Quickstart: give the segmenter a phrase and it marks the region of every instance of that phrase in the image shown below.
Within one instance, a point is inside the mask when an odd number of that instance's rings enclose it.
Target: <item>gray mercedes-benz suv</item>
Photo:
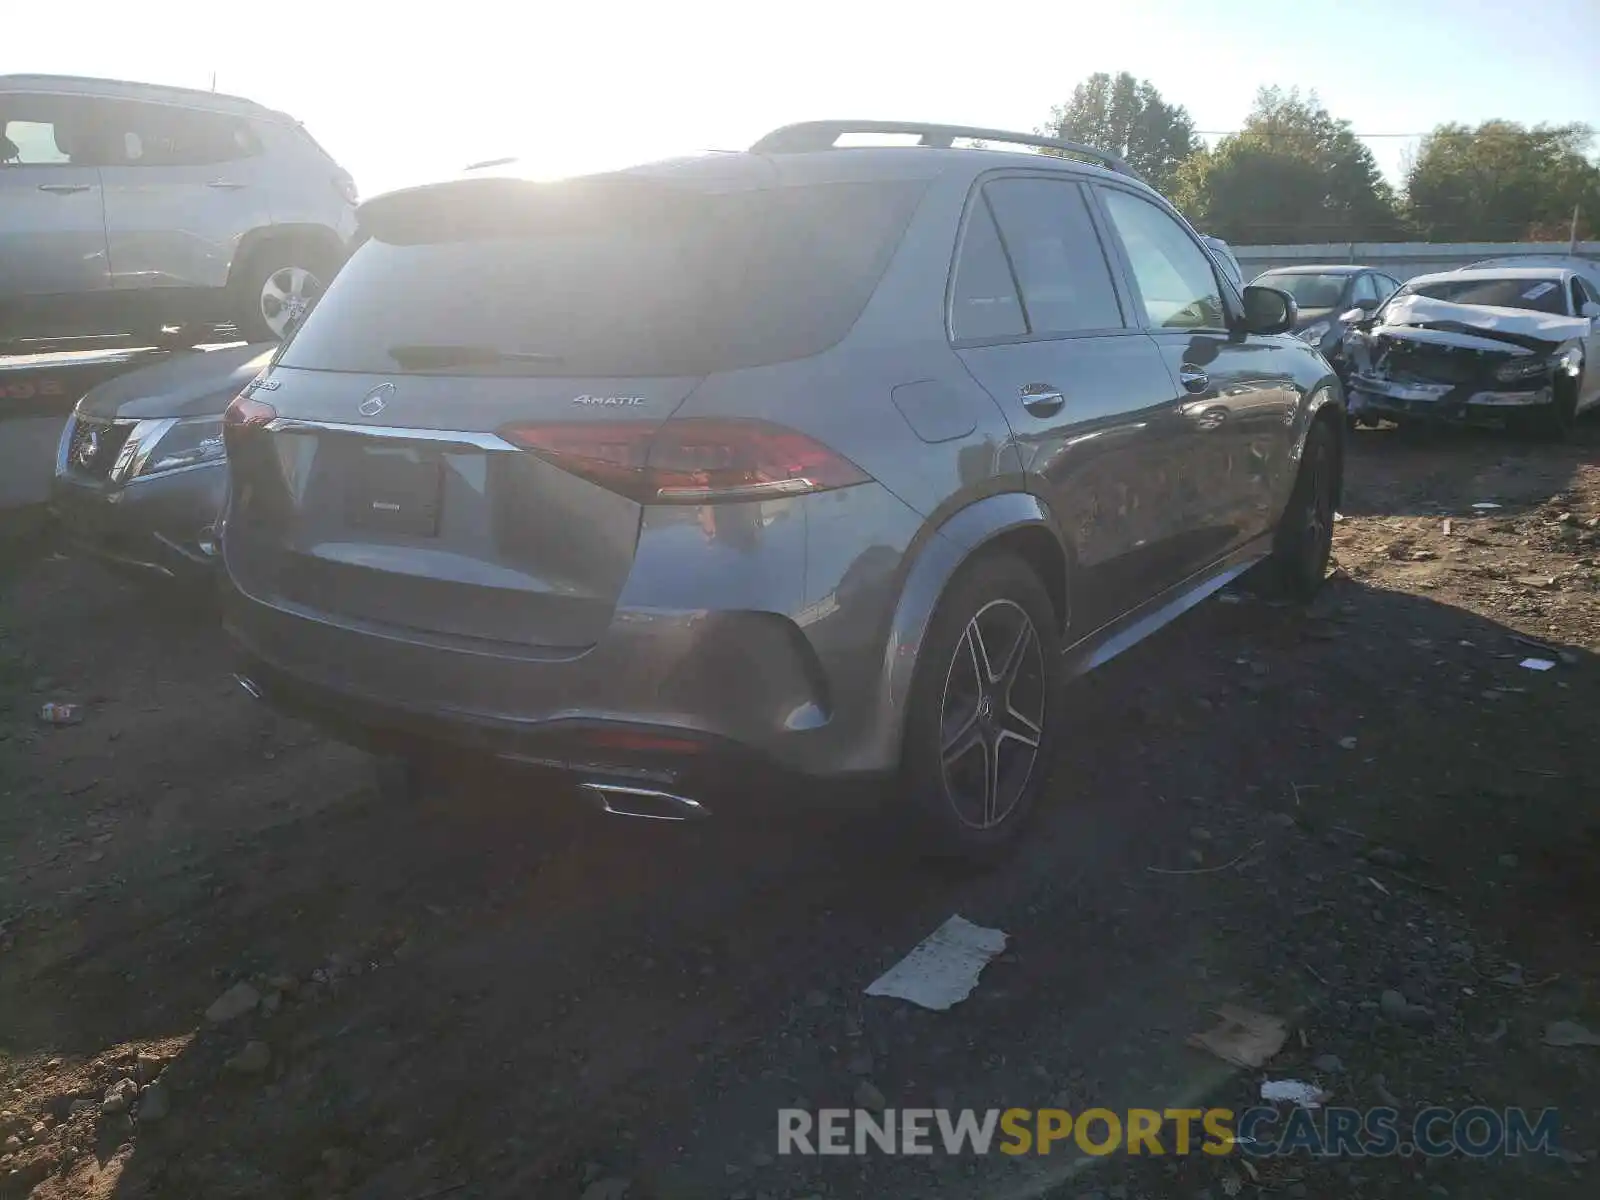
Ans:
[[[242,98],[182,88],[52,75],[0,75],[0,340],[128,333],[145,343],[199,343],[218,325],[232,325],[246,342],[275,339],[313,301],[346,257],[355,226],[354,182],[293,118]]]
[[[1073,740],[1062,719],[1061,684],[1128,647],[1264,558],[1301,595],[1324,576],[1342,458],[1343,396],[1324,359],[1292,336],[1293,300],[1271,289],[1227,289],[1195,233],[1162,198],[1110,157],[1085,147],[996,131],[855,121],[787,126],[745,152],[676,160],[555,184],[480,177],[386,194],[362,206],[363,246],[226,419],[233,488],[221,542],[232,590],[227,617],[248,691],[380,750],[422,762],[442,747],[570,769],[612,812],[699,816],[723,801],[699,789],[708,765],[745,755],[814,777],[897,776],[922,828],[949,850],[981,856],[1009,841],[1038,797],[1050,754]],[[921,146],[839,148],[842,134],[910,130]],[[1049,148],[1054,155],[953,148],[962,137]]]

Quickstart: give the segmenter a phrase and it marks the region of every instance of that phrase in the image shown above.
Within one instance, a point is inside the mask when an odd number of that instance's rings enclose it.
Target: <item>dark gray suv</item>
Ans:
[[[229,409],[226,440],[235,484],[221,540],[233,591],[227,617],[250,692],[382,751],[421,763],[445,748],[565,768],[613,813],[699,817],[723,801],[700,789],[711,765],[748,757],[813,777],[896,776],[920,827],[947,849],[980,856],[1009,841],[1037,799],[1049,755],[1073,740],[1062,720],[1061,684],[1125,649],[1263,559],[1301,596],[1322,582],[1340,479],[1344,398],[1324,359],[1292,335],[1294,302],[1273,289],[1224,287],[1197,235],[1162,198],[1110,157],[1082,146],[996,131],[855,121],[787,126],[743,152],[677,160],[556,184],[481,177],[391,193],[362,207],[366,240],[268,370]],[[843,134],[911,131],[921,146],[838,148]],[[953,147],[961,137],[1047,148],[1051,155]]]

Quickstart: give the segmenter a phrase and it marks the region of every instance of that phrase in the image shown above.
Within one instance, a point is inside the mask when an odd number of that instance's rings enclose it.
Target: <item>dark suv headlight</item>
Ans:
[[[223,461],[226,455],[220,415],[190,418],[170,418],[138,422],[123,447],[112,473],[117,482],[126,482]]]

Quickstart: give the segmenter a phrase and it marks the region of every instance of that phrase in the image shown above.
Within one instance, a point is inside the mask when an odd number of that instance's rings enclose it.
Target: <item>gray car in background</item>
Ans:
[[[488,175],[388,194],[362,206],[366,240],[264,374],[229,408],[226,436],[234,486],[221,540],[231,588],[226,617],[248,691],[353,740],[420,765],[459,752],[561,767],[612,813],[653,817],[704,816],[728,764],[766,763],[813,778],[895,777],[911,829],[945,849],[981,857],[1012,841],[1041,791],[1052,754],[1076,744],[1061,703],[1065,680],[1112,658],[1260,561],[1297,595],[1314,593],[1326,572],[1344,429],[1342,392],[1324,359],[1290,335],[1295,304],[1281,291],[1228,287],[1197,235],[1164,199],[1104,152],[1024,134],[867,121],[810,123],[774,131],[747,152],[686,158],[554,185]],[[910,132],[920,146],[838,146],[846,134]],[[740,769],[729,802],[761,803],[760,775]],[[1052,155],[952,147],[957,137],[1051,149]]]
[[[203,342],[216,326],[231,326],[248,342],[276,338],[318,296],[346,257],[354,234],[355,184],[294,118],[242,98],[188,89],[66,76],[12,75],[0,77],[0,341],[130,333],[139,343]]]
[[[69,545],[111,565],[150,578],[203,582],[212,579],[216,563],[213,529],[226,494],[228,479],[221,416],[240,391],[265,368],[277,346],[273,343],[177,353],[164,361],[123,374],[91,389],[78,403],[61,434],[49,504]]]
[[[1350,368],[1344,349],[1345,336],[1351,325],[1344,315],[1354,309],[1370,315],[1401,285],[1396,279],[1372,267],[1348,264],[1310,264],[1271,269],[1255,277],[1253,284],[1284,290],[1295,298],[1299,314],[1294,335],[1321,352],[1344,380]]]

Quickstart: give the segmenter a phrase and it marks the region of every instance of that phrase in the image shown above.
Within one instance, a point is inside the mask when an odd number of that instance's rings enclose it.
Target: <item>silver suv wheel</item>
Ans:
[[[285,266],[269,274],[264,281],[260,292],[259,303],[262,320],[276,338],[282,338],[292,323],[300,318],[323,289],[323,282],[309,270],[294,266]]]

